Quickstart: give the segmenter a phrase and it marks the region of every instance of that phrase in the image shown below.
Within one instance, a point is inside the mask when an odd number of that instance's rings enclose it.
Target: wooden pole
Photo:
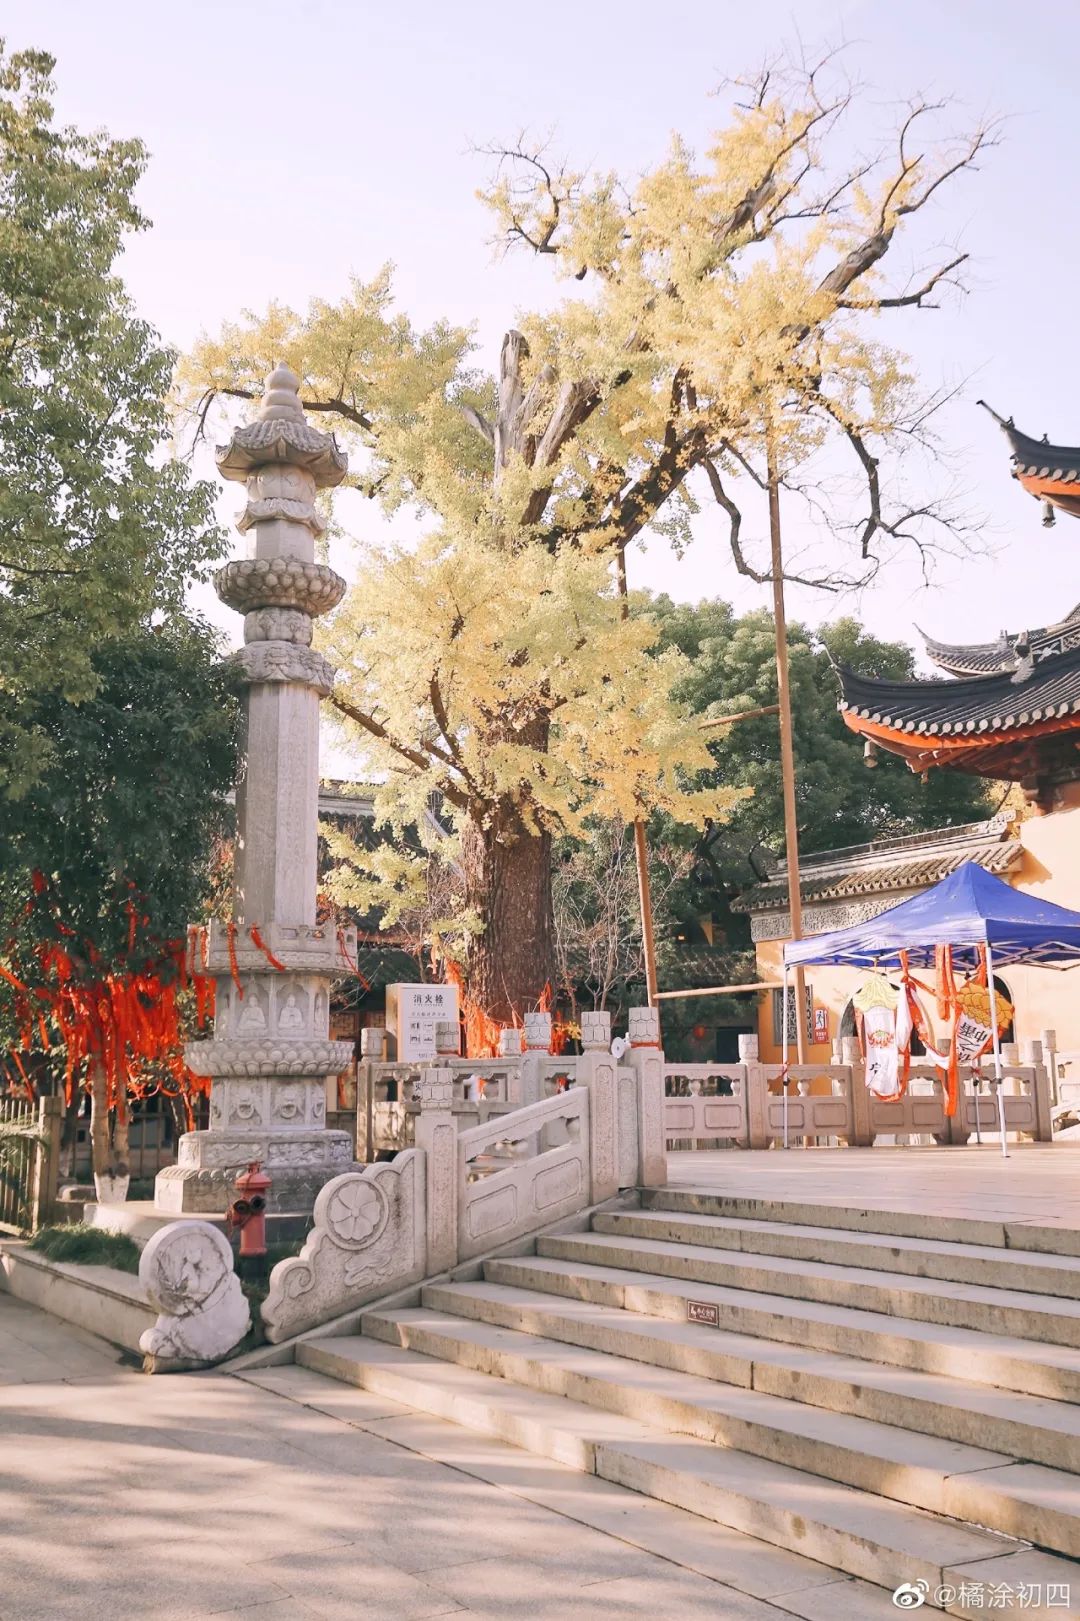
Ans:
[[[634,819],[633,827],[636,867],[637,873],[646,983],[647,1002],[650,1007],[657,1006],[657,984],[654,927],[645,825],[641,819]],[[625,547],[619,547],[616,560],[618,587],[622,601],[621,610],[624,619],[629,616]]]
[[[703,996],[740,995],[746,993],[754,993],[766,990],[782,989],[782,982],[764,981],[720,986],[713,986],[697,989],[656,992],[657,1000],[694,998]]]
[[[651,1008],[657,1005],[657,984],[654,930],[645,825],[640,819],[633,823],[639,894],[639,902],[642,926],[646,981],[647,1002]]]
[[[780,743],[785,833],[785,847],[791,923],[791,938],[798,941],[802,936],[801,896],[796,812],[794,760],[787,642],[778,476],[772,434],[766,431],[767,476],[777,679],[778,689]],[[806,1011],[803,969],[798,965],[794,971],[795,1018],[797,1062],[806,1063]]]
[[[780,713],[780,705],[769,705],[738,712],[728,715],[705,720],[699,723],[701,730],[724,726],[744,720]]]

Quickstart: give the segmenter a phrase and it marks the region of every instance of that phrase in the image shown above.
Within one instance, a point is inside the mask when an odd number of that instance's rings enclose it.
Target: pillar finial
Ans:
[[[304,422],[305,418],[299,397],[300,380],[286,363],[280,362],[265,379],[263,399],[258,414],[258,420],[290,420]]]

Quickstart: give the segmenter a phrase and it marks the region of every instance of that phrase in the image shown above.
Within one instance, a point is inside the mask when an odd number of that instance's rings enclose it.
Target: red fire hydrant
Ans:
[[[239,1252],[241,1258],[265,1257],[266,1253],[266,1215],[267,1193],[271,1186],[271,1179],[258,1161],[253,1161],[237,1175],[235,1183],[237,1197],[230,1205],[227,1214],[229,1231],[238,1230],[240,1235]]]

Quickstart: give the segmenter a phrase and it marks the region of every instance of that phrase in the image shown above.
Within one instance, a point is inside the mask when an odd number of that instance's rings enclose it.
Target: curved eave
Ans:
[[[954,735],[943,736],[888,726],[853,710],[842,710],[844,722],[852,731],[905,761],[914,772],[921,774],[933,768],[1004,779],[1012,775],[1010,767],[1026,746],[1050,738],[1076,733],[1080,744],[1080,712],[992,730],[962,731]]]
[[[1033,438],[1016,428],[1011,419],[1005,419],[984,401],[979,401],[997,421],[1008,440],[1012,456],[1013,475],[1032,496],[1041,501],[1047,502],[1072,516],[1080,516],[1080,447],[1051,444],[1046,440]]]
[[[1040,502],[1046,502],[1069,515],[1080,517],[1080,475],[1067,479],[1057,476],[1060,469],[1052,469],[1049,475],[1045,476],[1039,471],[1030,471],[1015,467],[1014,475],[1025,490]]]
[[[964,677],[1009,673],[1016,667],[1016,657],[1012,639],[1002,634],[995,643],[961,645],[940,643],[916,626],[929,658],[937,667],[954,675]]]

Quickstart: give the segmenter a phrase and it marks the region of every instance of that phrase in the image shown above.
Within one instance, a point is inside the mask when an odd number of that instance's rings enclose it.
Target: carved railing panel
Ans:
[[[746,1146],[750,1140],[747,1107],[747,1071],[745,1066],[698,1063],[664,1065],[665,1088],[664,1115],[665,1138],[668,1144],[701,1141],[727,1141]]]
[[[785,1082],[783,1067],[779,1065],[757,1066],[765,1088],[764,1107],[765,1136],[768,1141],[783,1141],[785,1114],[783,1084],[787,1087],[787,1130],[789,1142],[793,1137],[827,1139],[837,1137],[852,1145],[857,1137],[851,1066],[844,1065],[793,1065],[788,1065]],[[778,1090],[770,1090],[769,1082]]]
[[[494,1122],[465,1131],[458,1136],[458,1254],[462,1261],[586,1207],[589,1202],[589,1096],[585,1088],[574,1088],[555,1097],[536,1103]]]
[[[1080,1051],[1056,1051],[1051,1055],[1054,1066],[1054,1101],[1059,1106],[1080,1109]]]

